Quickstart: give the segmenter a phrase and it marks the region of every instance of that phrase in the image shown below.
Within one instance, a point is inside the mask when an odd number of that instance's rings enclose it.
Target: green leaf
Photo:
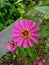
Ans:
[[[38,6],[34,7],[34,9],[44,14],[49,16],[49,6]]]
[[[40,27],[40,31],[44,31],[48,29],[49,29],[49,26],[45,25],[43,26],[42,24]]]
[[[49,16],[48,15],[44,15],[43,17],[42,15],[42,19],[49,19]]]
[[[16,54],[19,55],[19,46],[16,50]]]
[[[20,47],[16,49],[16,54],[22,57],[23,58],[25,58],[27,55],[27,53],[24,48]]]
[[[13,65],[15,64],[11,64],[9,65]]]
[[[20,8],[25,9],[25,5],[22,3],[18,3],[19,7],[22,7]]]
[[[26,51],[30,57],[33,57],[32,54],[31,48],[29,47],[25,49],[27,50]]]
[[[21,14],[25,13],[25,10],[19,7],[18,10]]]
[[[16,54],[13,54],[13,59],[17,58],[16,57]]]
[[[30,47],[26,48],[26,51],[31,58],[31,60],[33,60],[37,58],[37,54],[34,52],[36,47],[36,45],[33,46],[35,47]]]
[[[48,52],[49,44],[49,37],[46,41],[45,39],[45,43],[42,50],[44,52]]]
[[[46,46],[49,47],[49,37],[46,42]]]
[[[40,39],[44,38],[48,36],[49,36],[49,26],[41,26],[40,28],[40,32],[41,36],[38,38]]]
[[[20,47],[20,54],[22,58],[25,58],[27,55],[27,53],[24,48]]]
[[[16,4],[22,1],[23,0],[16,0],[18,1],[14,3]]]
[[[8,56],[4,56],[4,59],[8,59]]]
[[[3,28],[3,25],[4,24],[0,23],[0,32]]]

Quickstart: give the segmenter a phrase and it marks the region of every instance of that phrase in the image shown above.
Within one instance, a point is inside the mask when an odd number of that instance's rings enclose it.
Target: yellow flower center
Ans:
[[[30,36],[30,31],[28,30],[24,30],[21,35],[23,38],[29,38]]]
[[[13,48],[14,46],[14,44],[10,44],[10,48]]]

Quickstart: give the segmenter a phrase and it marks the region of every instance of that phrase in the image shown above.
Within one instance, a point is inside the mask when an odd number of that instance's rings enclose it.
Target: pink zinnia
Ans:
[[[43,65],[42,61],[37,61],[33,64],[36,65]]]
[[[15,41],[9,41],[7,44],[7,50],[11,52],[15,51],[17,47],[16,43],[13,42]]]
[[[40,33],[38,32],[39,28],[40,27],[36,26],[36,22],[34,22],[31,20],[21,20],[21,21],[16,23],[15,26],[16,27],[13,27],[12,31],[12,35],[15,43],[16,42],[17,42],[17,46],[23,46],[23,48],[26,48],[28,46],[32,47],[33,46],[33,42],[38,43],[38,41],[37,37],[40,36]]]

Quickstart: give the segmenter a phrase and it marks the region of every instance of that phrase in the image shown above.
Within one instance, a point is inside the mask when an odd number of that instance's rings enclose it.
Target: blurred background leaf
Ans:
[[[42,13],[43,14],[48,15],[49,17],[49,6],[38,6],[33,8],[36,8],[34,9]]]
[[[39,39],[42,39],[49,36],[49,26],[44,26],[46,25],[42,26],[41,24],[40,28],[40,32],[41,36],[40,35]]]

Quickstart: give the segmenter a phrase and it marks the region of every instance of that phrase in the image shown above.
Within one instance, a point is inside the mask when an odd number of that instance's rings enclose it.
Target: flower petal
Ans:
[[[40,36],[40,33],[38,32],[36,33],[32,33],[31,36]]]
[[[22,20],[21,19],[20,24],[23,30],[24,28],[25,30],[24,21],[25,20]]]
[[[28,44],[27,39],[25,39],[23,44],[23,48],[27,48]]]
[[[30,22],[29,30],[33,29],[33,27],[37,24],[34,22]]]
[[[39,61],[38,63],[39,65],[43,65],[42,61]]]
[[[12,35],[12,37],[19,37],[21,35],[18,33],[13,32]]]
[[[7,50],[11,51],[11,49],[9,45],[9,43],[7,43]]]
[[[14,42],[17,42],[21,39],[23,38],[21,37],[15,37],[14,40]]]
[[[38,43],[38,39],[33,37],[29,38],[34,41],[36,43]]]
[[[7,44],[7,50],[11,52],[15,51],[15,50],[17,47],[16,43],[13,41],[9,41]],[[12,44],[14,44],[14,47],[12,48],[9,46]]]
[[[30,20],[29,19],[28,24],[29,29],[31,24],[32,26],[32,20]]]
[[[29,39],[28,38],[28,43],[31,48],[33,45],[32,41]]]
[[[41,29],[39,27],[35,27],[35,28],[30,31],[32,32],[36,32]]]
[[[25,20],[24,25],[25,23],[25,28],[27,28],[28,30],[29,24],[29,20]]]
[[[21,29],[20,23],[16,23],[15,26],[17,28],[21,31],[22,31],[22,27]]]
[[[18,47],[21,46],[24,40],[23,37],[22,39],[18,41],[17,45]]]
[[[20,30],[16,28],[12,28],[12,34],[13,32],[20,33]]]
[[[43,65],[43,62],[41,61],[37,61],[32,65]]]

